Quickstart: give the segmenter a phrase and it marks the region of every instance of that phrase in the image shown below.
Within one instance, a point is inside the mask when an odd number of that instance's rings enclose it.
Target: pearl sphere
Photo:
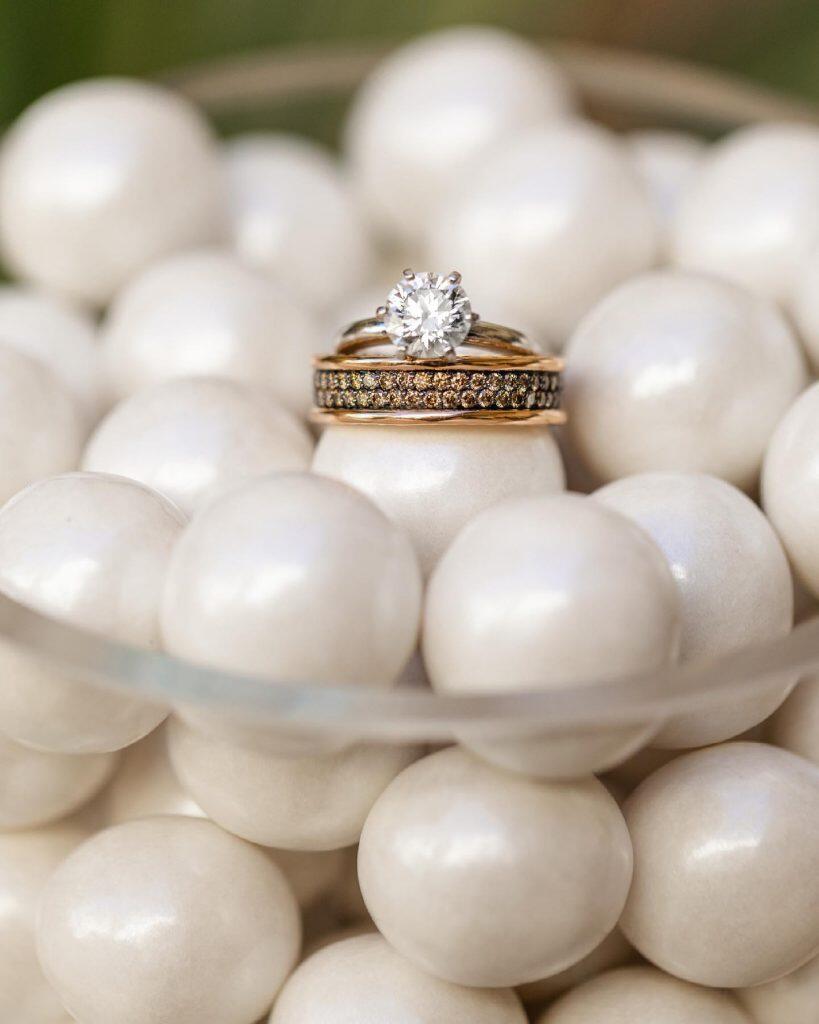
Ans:
[[[740,1002],[750,1014],[754,1024],[815,1024],[817,1009],[819,1005],[819,955],[795,971],[768,984],[740,990],[737,995]]]
[[[312,453],[312,442],[306,428],[267,392],[229,380],[213,378],[179,378],[139,391],[115,407],[97,428],[84,451],[83,469],[116,474],[144,483],[169,498],[188,514],[245,480],[278,471],[307,469]]]
[[[159,646],[158,606],[168,561],[184,522],[182,515],[161,496],[134,482],[98,474],[73,473],[40,481],[19,494],[0,511],[0,590],[46,615],[125,643],[153,649]],[[70,753],[110,751],[126,746],[150,732],[167,714],[167,709],[121,691],[103,689],[89,681],[68,677],[30,656],[4,646],[0,648],[0,716],[4,731],[17,741],[43,749]]]
[[[564,490],[565,480],[560,453],[552,434],[547,428],[501,429],[494,427],[420,427],[350,426],[328,427],[323,433],[313,457],[313,471],[342,481],[365,493],[395,522],[410,534],[424,573],[428,575],[460,529],[482,510],[506,498],[549,494]]]
[[[357,843],[366,815],[389,782],[418,755],[416,749],[391,745],[354,745],[333,753],[304,756],[280,756],[216,738],[174,719],[171,723],[169,734],[171,762],[183,786],[214,821],[230,832],[261,845],[290,850],[319,851],[337,849]]]
[[[111,396],[115,401],[161,381],[179,377],[216,376],[267,387],[282,404],[298,414],[304,413],[312,402],[310,359],[322,347],[314,320],[261,273],[243,265],[236,257],[214,250],[202,250],[176,255],[155,264],[133,279],[117,297],[110,310],[102,333],[102,356]]]
[[[566,404],[569,414],[567,437],[571,448],[595,480],[605,482],[634,473],[663,469],[711,473],[747,490],[755,487],[766,445],[780,417],[806,383],[806,370],[798,344],[783,316],[769,303],[725,281],[698,274],[664,271],[640,276],[616,289],[594,308],[579,326],[567,347]]]
[[[528,1006],[541,1006],[550,1001],[604,972],[624,965],[635,959],[636,954],[619,929],[615,928],[585,957],[567,969],[540,980],[521,986],[517,990],[523,1002]]]
[[[664,235],[668,235],[681,200],[700,166],[707,151],[707,145],[701,138],[682,132],[662,130],[648,130],[631,133],[626,139],[631,157],[647,192],[653,201],[658,221],[662,225]]]
[[[7,264],[18,276],[85,302],[102,305],[148,262],[174,251],[213,240],[222,232],[225,190],[217,150],[208,128],[196,109],[178,95],[144,82],[102,78],[73,84],[45,96],[24,112],[7,135],[0,161],[0,241]]]
[[[795,969],[819,951],[819,919],[810,909],[819,905],[819,827],[819,768],[789,752],[761,743],[730,743],[685,754],[651,775],[625,803],[624,812],[634,847],[634,879],[620,924],[628,940],[655,965],[685,980],[716,987],[743,987],[766,983]]]
[[[366,934],[340,941],[324,947],[307,959],[286,982],[270,1015],[269,1024],[350,1024],[353,1020],[371,1024],[526,1024],[527,1019],[518,999],[509,989],[470,989],[429,975],[395,952],[380,935]]]
[[[745,127],[713,147],[701,163],[680,204],[672,238],[672,257],[679,266],[718,274],[773,300],[787,301],[798,270],[819,242],[819,130],[815,125],[776,123]]]
[[[363,496],[348,487],[308,473],[273,475],[246,483],[199,512],[181,539],[171,561],[162,612],[162,632],[169,651],[197,663],[294,682],[391,686],[412,654],[417,638],[421,598],[420,572],[408,537]]]
[[[29,287],[5,285],[0,287],[0,337],[4,344],[21,352],[46,366],[74,398],[85,414],[88,423],[93,423],[99,415],[101,383],[99,369],[99,356],[94,322],[88,314],[53,296]]]
[[[630,519],[647,532],[666,557],[681,598],[682,610],[681,660],[715,658],[740,648],[786,636],[793,624],[793,582],[783,547],[765,516],[749,498],[727,482],[702,474],[674,473],[647,473],[621,479],[596,492],[595,498]],[[782,701],[794,679],[778,680],[743,697],[732,693],[725,702],[672,719],[652,740],[653,745],[673,748],[703,746],[735,736],[768,717]]]
[[[773,743],[803,757],[819,766],[819,675],[811,674],[800,682],[776,713],[768,724],[767,738]]]
[[[31,482],[46,476],[77,468],[85,433],[85,427],[80,407],[50,369],[19,351],[0,343],[0,407],[2,411],[2,425],[0,429],[0,506]]]
[[[498,153],[471,169],[429,232],[430,264],[460,269],[471,293],[488,310],[496,303],[521,322],[533,325],[552,345],[561,346],[581,317],[615,285],[652,266],[657,253],[658,227],[653,207],[623,144],[601,128],[581,121],[539,128],[517,138]]]
[[[674,581],[661,553],[643,532],[623,517],[578,494],[506,501],[481,513],[457,536],[432,575],[426,595],[423,637],[424,658],[434,689],[449,693],[546,689],[590,684],[661,669],[674,655],[678,644],[680,609]],[[624,759],[649,738],[652,726],[639,723],[567,734],[539,734],[523,739],[489,740],[476,729],[464,734],[463,741],[503,767],[556,777],[571,777],[601,769]]]
[[[354,183],[371,219],[381,232],[407,244],[419,241],[425,228],[443,211],[446,200],[473,174],[475,167],[506,146],[523,129],[569,115],[574,103],[562,74],[541,50],[510,34],[494,28],[469,26],[453,28],[424,36],[393,52],[372,72],[354,100],[347,125],[345,147]]]
[[[117,761],[116,755],[107,753],[71,755],[38,751],[20,745],[0,734],[0,776],[3,781],[0,790],[0,830],[32,828],[64,817],[90,800],[106,783],[114,771]]]
[[[240,256],[266,273],[307,307],[323,309],[366,283],[376,258],[349,185],[331,155],[315,144],[291,135],[258,134],[238,137],[227,144],[225,157],[229,197],[229,229],[233,245]]]
[[[159,1020],[183,1024],[249,1024],[266,1012],[297,959],[301,935],[298,906],[280,870],[262,852],[223,831],[207,820],[162,815],[108,828],[79,847],[56,871],[43,894],[37,933],[38,952],[44,971],[70,1013],[84,1024],[105,1024],[127,1020],[131,1024],[155,1024]]]
[[[816,529],[815,510],[819,501],[819,382],[808,388],[792,405],[778,423],[765,456],[761,487],[763,507],[784,546],[799,581],[815,597],[819,597],[819,534]]]
[[[560,971],[588,954],[611,930],[619,917],[631,880],[632,858],[629,836],[617,805],[599,781],[589,778],[566,783],[549,783],[496,770],[455,746],[429,756],[406,769],[381,795],[366,820],[359,847],[358,874],[365,902],[380,932],[400,953],[431,974],[459,984],[482,987],[516,985]]]
[[[643,1022],[654,1024],[752,1024],[751,1020],[740,1008],[730,994],[709,989],[680,980],[648,966],[630,966],[606,972],[568,993],[537,1019],[537,1024],[637,1024]]]
[[[87,837],[87,831],[75,822],[65,822],[43,828],[0,835],[0,1017],[11,1024],[64,1024],[66,1017],[62,1004],[42,973],[36,954],[34,933],[37,911],[41,893],[54,871],[66,856]]]

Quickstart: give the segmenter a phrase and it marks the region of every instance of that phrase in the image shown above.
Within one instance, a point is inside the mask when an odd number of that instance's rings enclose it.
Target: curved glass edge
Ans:
[[[449,738],[460,729],[479,723],[499,735],[536,730],[548,735],[576,727],[588,728],[637,723],[708,708],[748,695],[788,676],[794,683],[802,674],[819,668],[819,617],[799,625],[786,637],[704,662],[671,665],[659,672],[616,680],[592,680],[588,684],[533,692],[491,693],[455,696],[408,688],[392,689],[296,683],[225,672],[184,661],[163,653],[128,646],[48,618],[0,593],[0,634],[4,643],[70,677],[165,704],[195,707],[246,717],[250,721],[266,720],[283,729],[335,732],[346,728],[359,737],[419,742]]]

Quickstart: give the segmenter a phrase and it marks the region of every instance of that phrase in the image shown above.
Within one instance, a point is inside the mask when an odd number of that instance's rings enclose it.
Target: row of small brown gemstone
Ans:
[[[555,373],[520,371],[428,371],[415,370],[401,371],[379,371],[317,370],[313,381],[317,390],[378,390],[453,391],[514,388],[526,387],[555,392],[559,390],[559,376]]]
[[[457,392],[452,390],[419,392],[402,389],[385,390],[381,389],[355,391],[349,388],[334,390],[317,389],[315,402],[320,408],[428,410],[495,409],[546,409],[559,407],[559,393],[531,388],[502,388],[494,391],[486,387],[478,390],[470,388]]]

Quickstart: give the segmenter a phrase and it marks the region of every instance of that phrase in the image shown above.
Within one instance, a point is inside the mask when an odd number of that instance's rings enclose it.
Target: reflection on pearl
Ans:
[[[427,591],[423,637],[424,659],[434,688],[443,692],[505,691],[556,688],[607,681],[662,668],[674,655],[678,644],[680,607],[674,581],[661,553],[641,531],[623,517],[578,494],[507,501],[480,513],[456,538],[434,572]],[[602,730],[593,722],[587,732],[496,739],[486,730],[463,730],[461,740],[501,767],[555,777],[573,777],[609,767],[647,741],[653,729],[650,723],[625,724]]]
[[[819,768],[786,751],[760,743],[730,743],[682,755],[648,778],[623,805],[634,848],[634,880],[620,924],[628,940],[644,955],[661,968],[681,978],[704,985],[735,988],[763,984],[797,968],[819,949],[819,920],[805,909],[819,904],[819,877],[815,869],[819,854]]]
[[[103,831],[77,849],[55,872],[44,893],[37,930],[38,953],[45,973],[70,1013],[84,1024],[111,1024],[115,1021],[149,1024],[162,1020],[182,1024],[249,1024],[265,1013],[297,959],[301,930],[297,904],[280,870],[261,852],[203,819],[165,816],[130,822]]]
[[[516,996],[508,989],[469,989],[431,976],[397,954],[380,935],[369,934],[350,938],[324,947],[302,964],[286,983],[269,1018],[269,1024],[348,1024],[354,1020],[372,1024],[526,1024],[526,1016]]]
[[[796,400],[777,425],[766,454],[762,476],[762,501],[764,509],[783,544],[801,584],[815,597],[819,597],[819,541],[814,512],[819,501],[819,384],[813,384]]]
[[[354,100],[347,126],[345,148],[360,199],[377,228],[405,244],[417,242],[443,209],[451,192],[459,190],[478,164],[506,146],[522,129],[568,115],[573,105],[568,86],[561,73],[540,50],[510,34],[494,28],[469,26],[453,28],[425,36],[393,52],[368,78]]]
[[[493,427],[421,427],[327,427],[314,453],[313,471],[343,481],[363,492],[411,536],[425,575],[430,572],[458,531],[482,510],[506,498],[551,493],[564,490],[564,475],[559,450],[548,428],[500,429]]]
[[[535,330],[555,347],[561,347],[582,316],[608,291],[623,280],[654,265],[659,234],[654,210],[622,143],[601,128],[583,121],[536,129],[520,137],[470,171],[430,232],[430,258],[433,266],[456,266],[463,274],[471,293],[488,309],[496,305]]]
[[[181,513],[161,496],[134,482],[98,474],[73,473],[40,481],[19,494],[0,511],[0,587],[5,593],[45,614],[123,642],[156,649],[159,641],[158,604],[170,554],[185,521]],[[166,709],[120,691],[102,689],[88,681],[64,676],[54,668],[10,646],[0,645],[0,719],[6,732],[19,742],[44,749],[72,753],[109,751],[124,747],[145,735],[165,717]]]
[[[308,361],[321,347],[313,319],[260,272],[252,270],[228,254],[213,250],[200,250],[172,257],[153,265],[132,280],[113,302],[103,329],[102,354],[111,398],[122,399],[138,390],[174,377],[215,376],[267,387],[284,406],[301,415],[313,401]]]
[[[178,95],[146,83],[121,79],[95,79],[66,86],[40,99],[21,115],[6,138],[0,162],[0,238],[7,263],[18,275],[73,298],[100,305],[148,262],[173,251],[214,240],[222,230],[224,190],[217,152],[208,128],[196,109]]]
[[[753,1024],[731,995],[688,983],[647,966],[631,966],[609,971],[571,991],[538,1018],[537,1024],[634,1024],[644,1021],[655,1024]]]
[[[323,309],[366,282],[375,257],[348,184],[330,154],[313,143],[292,135],[260,134],[236,137],[227,144],[225,155],[230,211],[230,233],[236,252],[250,264],[261,269],[308,307]]]
[[[801,350],[784,318],[772,305],[731,284],[703,275],[669,271],[646,274],[622,285],[597,305],[581,323],[567,348],[566,403],[570,418],[565,432],[574,454],[599,483],[635,473],[661,469],[711,473],[747,490],[755,486],[766,445],[780,417],[807,381]]]
[[[668,561],[682,600],[681,659],[714,658],[734,650],[787,635],[793,622],[793,583],[783,548],[766,518],[750,499],[726,482],[701,474],[671,473],[649,473],[621,479],[595,493],[595,499],[634,521],[651,536]],[[753,690],[746,698],[732,694],[724,705],[709,704],[704,711],[673,718],[652,740],[653,745],[667,747],[703,746],[734,736],[767,718],[781,703],[794,678],[774,679],[769,687]]]
[[[567,783],[542,782],[496,770],[456,747],[428,756],[404,771],[377,800],[365,824],[359,848],[359,877],[365,901],[380,932],[403,955],[424,970],[455,983],[483,987],[521,984],[564,969],[588,954],[615,925],[628,890],[632,866],[630,841],[620,811],[603,786],[593,778]]]
[[[242,481],[276,471],[307,469],[313,445],[305,427],[264,391],[221,378],[185,378],[168,381],[138,392],[115,407],[96,429],[84,452],[83,469],[112,473],[142,482],[169,498],[188,514]]]
[[[741,129],[710,149],[681,201],[672,239],[674,261],[681,267],[714,273],[745,286],[759,294],[778,301],[788,301],[797,272],[819,241],[819,129],[809,124],[761,124]]]

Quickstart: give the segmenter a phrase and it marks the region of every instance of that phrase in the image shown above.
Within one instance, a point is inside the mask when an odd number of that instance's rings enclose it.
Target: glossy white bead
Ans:
[[[729,743],[682,755],[649,777],[624,804],[624,812],[634,847],[634,880],[620,924],[627,938],[647,959],[676,976],[703,985],[734,988],[766,983],[794,970],[819,951],[819,919],[805,909],[819,906],[819,877],[815,869],[819,854],[819,767],[784,750],[760,743]]]
[[[819,675],[811,674],[800,682],[768,724],[767,737],[769,741],[809,760],[819,767]]]
[[[459,190],[478,164],[503,149],[522,129],[568,115],[574,105],[564,76],[545,54],[520,39],[498,29],[472,26],[449,29],[422,37],[395,51],[370,75],[354,100],[346,131],[346,153],[361,202],[381,232],[405,243],[417,242],[442,211],[450,194]]]
[[[430,262],[437,267],[457,267],[483,317],[495,317],[494,307],[502,308],[510,320],[533,325],[552,345],[561,346],[580,318],[604,295],[621,281],[654,265],[657,250],[658,228],[653,207],[623,144],[602,129],[582,121],[532,130],[469,171],[430,232]]]
[[[307,469],[312,453],[312,441],[305,427],[264,389],[247,386],[235,381],[213,378],[184,378],[164,382],[138,392],[116,406],[97,427],[83,454],[83,469],[120,475],[144,483],[172,500],[188,514],[245,480],[277,471]]]
[[[161,496],[134,482],[103,475],[76,473],[44,480],[32,485],[0,510],[0,587],[5,593],[45,614],[125,643],[153,649],[159,646],[158,605],[171,551],[185,523],[182,514]],[[120,691],[103,689],[87,681],[71,677],[8,646],[0,648],[0,716],[4,731],[18,741],[38,748],[69,753],[111,751],[125,746],[144,736],[165,717],[167,709]]]
[[[457,747],[428,756],[403,772],[383,793],[368,816],[359,845],[359,877],[365,902],[380,932],[403,955],[428,972],[453,982],[480,987],[514,985],[540,978],[570,966],[592,950],[615,925],[628,890],[632,868],[631,844],[621,813],[604,787],[593,777],[569,783],[543,782],[497,770]]]
[[[635,959],[636,954],[619,929],[615,928],[585,957],[565,970],[531,983],[519,986],[517,990],[524,1004],[530,1007],[539,1007],[602,973],[624,965]]]
[[[764,985],[740,990],[737,995],[740,1002],[750,1014],[754,1024],[814,1024],[819,1003],[819,955],[800,968],[782,978]]]
[[[622,285],[598,304],[580,324],[567,349],[566,404],[569,414],[567,441],[594,480],[605,482],[634,473],[663,469],[711,473],[747,490],[755,486],[766,446],[780,417],[806,383],[806,371],[800,349],[784,317],[769,303],[725,281],[699,274],[667,271],[643,275]]]
[[[12,1024],[65,1024],[67,1019],[61,1002],[43,975],[36,955],[34,931],[38,906],[42,891],[53,872],[68,854],[87,837],[87,830],[73,820],[34,830],[0,835],[0,1018]]]
[[[499,504],[475,517],[454,540],[430,579],[424,609],[423,654],[432,684],[438,691],[458,693],[544,689],[590,684],[661,669],[676,653],[679,635],[680,605],[671,573],[659,549],[629,520],[580,495],[519,499]],[[543,732],[497,742],[478,729],[463,732],[463,741],[503,767],[555,777],[571,777],[603,769],[625,758],[650,737],[651,724],[640,723],[564,734]]]
[[[793,584],[788,562],[776,534],[762,512],[746,495],[724,481],[702,474],[674,473],[647,473],[621,479],[596,492],[595,499],[627,517],[647,532],[665,555],[680,593],[682,608],[681,660],[715,658],[748,645],[763,643],[787,635],[793,623]],[[703,746],[735,736],[768,717],[781,703],[794,680],[786,677],[743,697],[733,694],[723,703],[672,719],[652,740],[653,745],[673,748]]]
[[[537,1024],[753,1024],[730,994],[691,984],[647,966],[632,966],[607,972],[568,993],[537,1019]]]
[[[167,647],[173,653],[196,662],[291,682],[392,686],[416,644],[421,602],[420,574],[410,540],[369,501],[349,487],[309,474],[287,473],[253,480],[230,492],[196,516],[173,553],[163,602],[162,631]]]
[[[348,1024],[353,1021],[376,1024],[526,1024],[526,1016],[516,996],[508,989],[470,989],[429,975],[396,953],[379,934],[367,934],[332,943],[310,956],[286,982],[270,1015],[269,1024]]]
[[[816,529],[815,511],[819,506],[819,384],[813,384],[789,408],[776,427],[767,450],[763,467],[761,489],[764,510],[780,537],[800,583],[815,597],[819,597],[819,534]]]
[[[223,231],[225,193],[218,154],[209,129],[197,111],[180,96],[143,82],[103,78],[70,85],[45,96],[25,111],[7,135],[0,164],[0,239],[8,265],[20,276],[82,301],[102,305],[148,262],[174,251],[213,240]]]
[[[565,480],[560,454],[552,434],[544,427],[523,430],[471,427],[358,427],[354,430],[341,426],[326,428],[315,451],[312,468],[316,472],[343,481],[363,492],[410,534],[425,575],[430,572],[459,530],[481,511],[507,497],[550,494],[564,490]]]
[[[101,385],[99,367],[99,358],[95,326],[91,316],[43,291],[22,286],[0,285],[0,337],[3,343],[20,351],[46,366],[72,395],[85,413],[90,425],[99,415]]]
[[[43,477],[74,469],[79,462],[86,429],[79,405],[50,369],[19,351],[0,343],[0,408],[2,412],[2,426],[0,430],[0,505],[29,484]]]
[[[799,268],[819,242],[819,130],[813,125],[776,123],[743,128],[715,146],[703,160],[680,205],[672,237],[672,258],[681,267],[710,272],[744,285],[759,294],[784,303],[789,297]]]
[[[310,358],[324,347],[311,316],[261,273],[241,264],[236,257],[214,250],[200,250],[174,256],[153,265],[130,282],[112,305],[102,334],[102,355],[111,397],[118,400],[146,387],[171,378],[214,375],[267,387],[284,406],[301,415],[312,401]]]
[[[0,790],[0,830],[33,828],[64,817],[89,801],[106,783],[116,767],[117,759],[115,754],[92,754],[70,755],[38,751],[20,745],[4,736],[0,736],[0,775],[3,781]]]
[[[309,308],[323,309],[366,283],[376,257],[348,182],[330,154],[313,143],[291,135],[260,134],[236,137],[227,144],[224,156],[229,194],[229,231],[234,248],[241,257],[264,272]]]
[[[390,781],[418,755],[415,748],[387,745],[355,745],[333,753],[300,757],[271,754],[215,738],[174,719],[169,728],[170,756],[178,778],[208,815],[225,829],[261,845],[290,850],[318,851],[338,849],[356,843],[369,810]]]
[[[126,823],[103,831],[77,849],[55,872],[44,893],[37,930],[38,953],[45,973],[70,1012],[82,1024],[106,1024],[127,1020],[135,1024],[155,1024],[160,1020],[183,1024],[250,1024],[266,1012],[297,959],[301,934],[298,907],[286,880],[268,856],[203,819],[163,816]]]

